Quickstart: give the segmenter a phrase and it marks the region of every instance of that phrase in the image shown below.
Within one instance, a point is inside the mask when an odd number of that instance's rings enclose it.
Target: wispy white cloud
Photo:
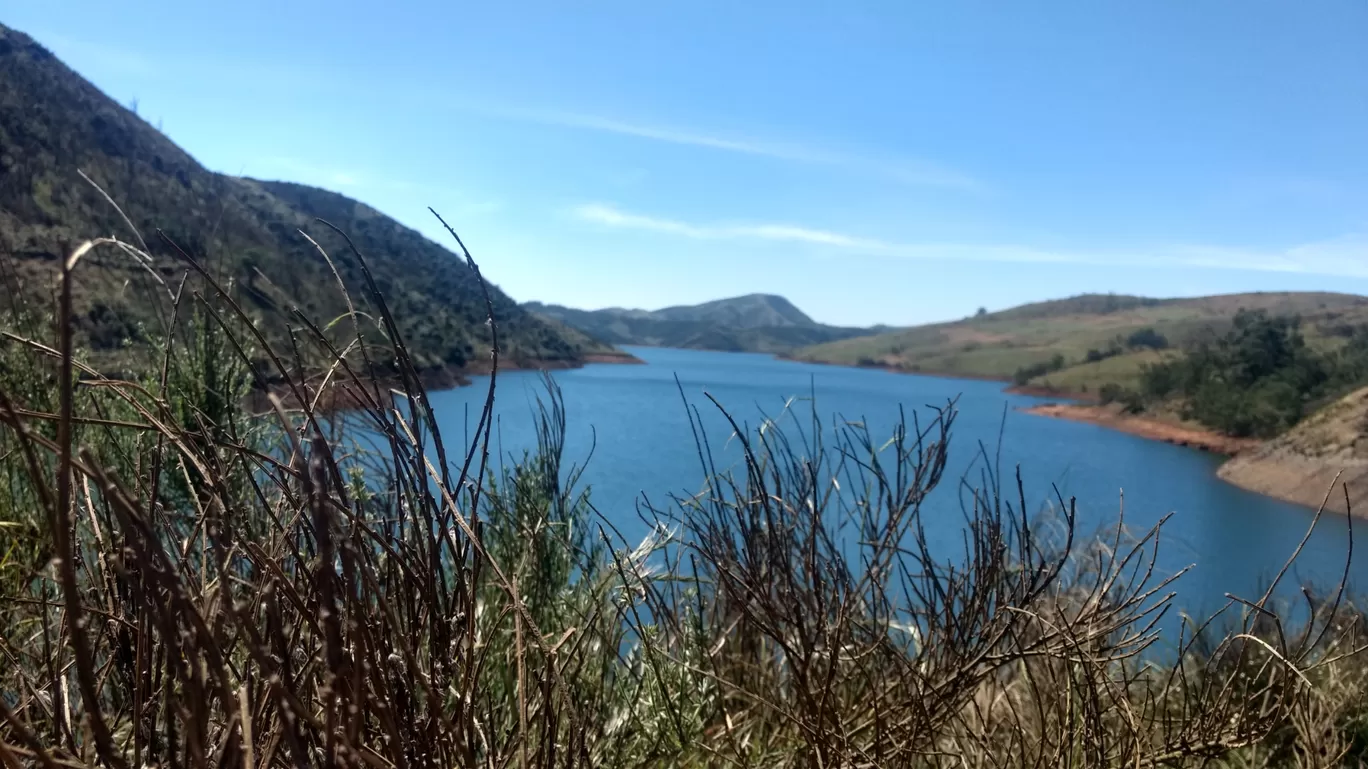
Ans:
[[[695,129],[662,126],[572,112],[501,107],[493,108],[477,108],[481,113],[497,117],[554,126],[584,129],[669,143],[770,158],[798,163],[836,167],[867,175],[890,178],[906,184],[983,192],[987,186],[968,174],[927,161],[897,157],[874,157],[844,152],[798,143],[724,135]]]
[[[803,244],[855,254],[897,258],[994,262],[1207,268],[1216,269],[1315,274],[1368,279],[1368,235],[1356,234],[1279,249],[1258,249],[1182,244],[1160,246],[1146,251],[1092,250],[1056,250],[1016,244],[926,243],[898,242],[782,223],[762,223],[706,225],[627,212],[610,205],[594,203],[577,206],[570,211],[576,219],[610,228],[651,231],[701,240],[749,240]]]
[[[1221,268],[1237,268],[1261,271],[1303,273],[1360,278],[1368,277],[1368,235],[1355,233],[1274,250],[1261,250],[1199,245],[1183,245],[1172,248],[1173,257],[1188,265]]]

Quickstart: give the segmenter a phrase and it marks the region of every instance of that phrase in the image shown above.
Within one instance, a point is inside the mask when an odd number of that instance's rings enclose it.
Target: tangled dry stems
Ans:
[[[158,287],[167,304],[159,364],[145,381],[109,378],[81,363],[71,337],[71,285],[88,248],[112,248],[141,259],[147,248],[109,239],[81,246],[61,268],[53,344],[25,325],[7,333],[0,410],[5,520],[0,578],[0,761],[7,766],[359,766],[377,767],[666,765],[1024,767],[1191,765],[1338,765],[1359,755],[1365,681],[1359,661],[1361,618],[1337,587],[1290,628],[1273,612],[1272,595],[1236,600],[1203,624],[1183,622],[1171,660],[1153,650],[1173,618],[1173,578],[1155,571],[1161,530],[1080,541],[1071,503],[1050,528],[1028,514],[1020,478],[1012,489],[994,467],[969,496],[961,552],[936,552],[925,533],[924,502],[945,477],[955,406],[902,421],[885,443],[857,422],[829,425],[791,410],[752,429],[727,414],[741,461],[721,468],[696,405],[687,403],[706,484],[701,494],[646,510],[653,533],[632,546],[575,490],[578,469],[563,463],[565,415],[553,381],[538,408],[538,446],[515,464],[490,463],[497,375],[498,319],[489,318],[495,372],[470,445],[452,455],[386,303],[372,282],[347,299],[349,316],[321,325],[297,315],[291,350],[272,350],[225,284],[165,238],[186,265],[187,279]],[[282,383],[263,414],[246,408],[246,395],[270,381]],[[355,409],[325,411],[340,390]],[[391,344],[374,346],[376,324]]]

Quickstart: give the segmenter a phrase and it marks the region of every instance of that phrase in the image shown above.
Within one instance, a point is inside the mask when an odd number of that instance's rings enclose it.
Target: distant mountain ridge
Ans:
[[[745,329],[787,327],[822,327],[784,297],[770,294],[750,294],[732,298],[716,300],[696,305],[667,307],[650,313],[654,317],[666,320],[715,323],[720,326]]]
[[[112,235],[131,242],[135,237],[113,206],[77,172],[84,172],[116,201],[148,242],[152,272],[174,287],[187,265],[155,233],[160,230],[232,288],[247,311],[272,341],[286,341],[295,308],[322,326],[348,311],[332,270],[300,230],[308,232],[329,254],[357,303],[368,304],[361,264],[341,237],[314,219],[325,218],[348,234],[366,260],[419,367],[458,369],[487,362],[490,345],[485,303],[475,277],[458,255],[364,204],[343,195],[298,184],[251,180],[212,172],[131,111],[111,99],[28,36],[0,25],[0,274],[5,286],[0,303],[48,308],[52,272],[72,247],[87,239]],[[101,355],[136,348],[141,324],[152,328],[158,291],[141,290],[152,279],[135,260],[109,249],[81,262],[76,283],[79,339]],[[489,287],[506,359],[571,363],[611,350],[575,331],[527,312],[497,287]]]
[[[800,347],[876,333],[887,327],[867,329],[830,326],[816,322],[784,297],[767,294],[751,294],[693,305],[672,306],[653,311],[636,309],[610,308],[589,311],[538,302],[527,302],[523,306],[533,313],[560,321],[605,343],[616,345],[637,345],[754,352],[783,353]]]

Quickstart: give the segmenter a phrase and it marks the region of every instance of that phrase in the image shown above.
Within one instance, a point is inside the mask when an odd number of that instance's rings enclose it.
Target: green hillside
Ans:
[[[209,171],[133,112],[113,101],[27,36],[0,25],[0,275],[6,283],[0,301],[12,307],[27,301],[48,308],[52,273],[73,246],[89,238],[113,235],[136,245],[137,238],[109,201],[77,172],[83,172],[117,202],[146,241],[153,262],[146,267],[115,249],[105,249],[81,264],[76,283],[80,338],[100,358],[130,357],[169,293],[148,272],[173,287],[187,271],[185,261],[156,233],[158,229],[229,286],[260,328],[277,341],[285,338],[293,307],[324,323],[347,310],[330,268],[298,230],[306,231],[326,249],[355,298],[365,306],[361,264],[339,236],[313,219],[324,217],[348,233],[366,259],[420,367],[460,367],[485,359],[489,345],[484,302],[473,276],[457,255],[363,204],[337,194],[300,185],[242,179]],[[527,312],[491,286],[504,349],[514,359],[572,361],[606,347]],[[486,274],[498,272],[497,264],[485,264]],[[208,290],[192,280],[192,290]]]
[[[835,364],[881,366],[907,371],[1016,380],[1021,384],[1067,392],[1095,392],[1100,385],[1111,382],[1127,385],[1135,382],[1143,365],[1177,355],[1176,351],[1190,343],[1228,328],[1239,309],[1262,310],[1273,316],[1300,316],[1309,344],[1334,346],[1368,320],[1368,297],[1334,293],[1288,292],[1240,294],[1171,299],[1092,294],[1026,305],[957,321],[909,328],[876,335],[811,346],[791,353],[797,359]],[[1150,328],[1165,344],[1159,346],[1127,343],[1130,336]]]
[[[719,326],[742,329],[757,328],[798,327],[810,328],[821,326],[782,296],[763,294],[752,294],[738,297],[716,300],[696,305],[667,307],[650,313],[652,317],[663,320],[711,323]]]
[[[752,352],[783,353],[800,347],[875,333],[878,329],[843,328],[818,324],[782,296],[752,294],[689,306],[675,306],[653,311],[617,308],[589,311],[535,302],[526,303],[523,307],[537,314],[563,322],[609,344],[654,346]]]

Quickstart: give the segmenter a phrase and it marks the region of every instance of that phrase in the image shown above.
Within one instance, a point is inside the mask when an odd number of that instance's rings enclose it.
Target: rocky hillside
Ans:
[[[367,262],[419,364],[425,367],[458,369],[483,362],[489,347],[484,302],[472,274],[454,253],[362,203],[334,193],[299,185],[243,179],[211,172],[133,112],[116,103],[26,35],[0,25],[0,274],[5,286],[0,303],[48,311],[52,273],[68,250],[85,239],[112,235],[136,244],[135,227],[146,241],[152,260],[150,271],[172,287],[189,271],[170,241],[207,267],[236,297],[269,336],[282,341],[294,307],[324,325],[347,309],[330,268],[299,231],[306,231],[326,249],[356,300],[366,305],[361,263],[338,235],[314,219],[322,216],[348,233]],[[107,249],[81,265],[76,286],[80,337],[96,354],[132,359],[167,293],[133,257]],[[530,313],[492,286],[503,346],[510,357],[526,361],[576,362],[588,354],[611,352],[606,346]],[[134,227],[127,225],[109,201],[77,172],[83,172],[121,207]],[[485,275],[498,274],[497,264],[485,264]],[[208,290],[192,279],[191,290]]]
[[[874,333],[882,329],[866,329],[829,326],[816,322],[783,297],[764,294],[752,294],[687,306],[674,306],[652,311],[616,308],[589,311],[536,302],[525,303],[524,308],[540,315],[561,321],[607,343],[619,345],[635,345],[774,353],[784,353],[803,346]]]
[[[1287,432],[1255,449],[1236,456],[1220,468],[1219,475],[1225,480],[1253,491],[1311,507],[1318,507],[1335,485],[1327,503],[1327,509],[1345,513],[1345,495],[1339,484],[1347,485],[1352,512],[1358,516],[1368,516],[1368,387],[1353,392],[1309,417]]]

